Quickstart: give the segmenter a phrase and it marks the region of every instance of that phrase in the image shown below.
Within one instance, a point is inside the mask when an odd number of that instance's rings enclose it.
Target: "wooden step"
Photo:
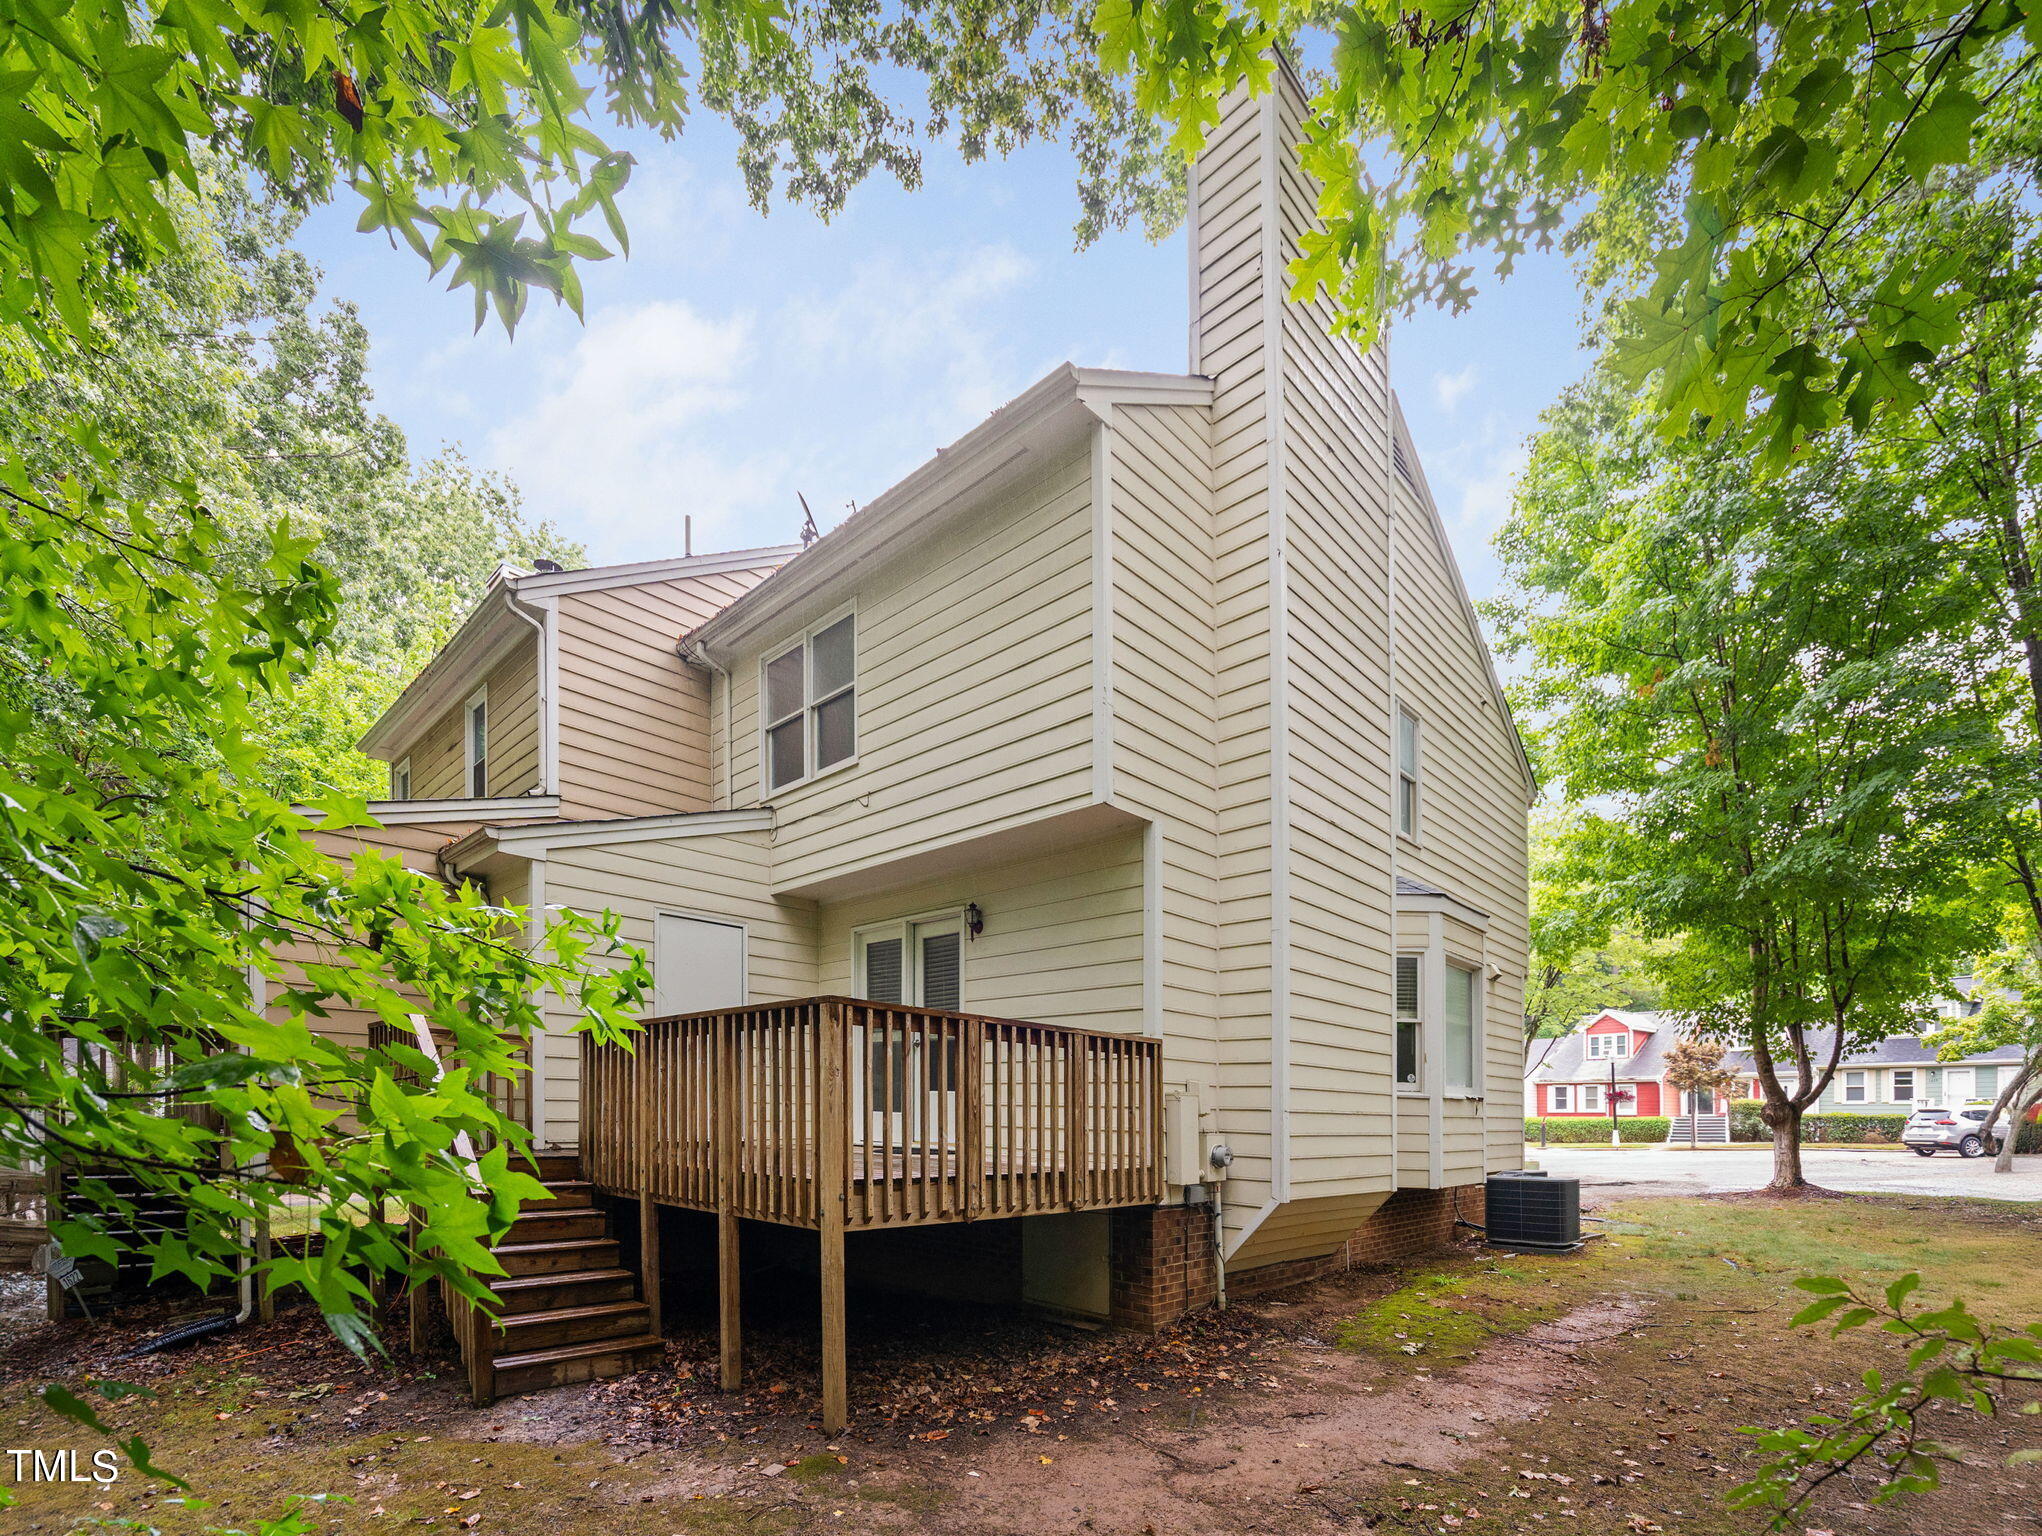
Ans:
[[[541,1273],[494,1280],[492,1287],[500,1301],[505,1316],[631,1300],[637,1297],[637,1276],[622,1267],[554,1273]]]
[[[642,1301],[622,1300],[587,1306],[566,1307],[503,1317],[497,1324],[497,1357],[601,1340],[645,1336],[649,1333],[650,1308]]]
[[[543,1180],[548,1193],[547,1198],[528,1200],[522,1208],[526,1210],[545,1210],[592,1206],[596,1187],[591,1183],[579,1180]]]
[[[664,1356],[663,1342],[650,1333],[632,1337],[569,1345],[497,1356],[494,1365],[495,1389],[499,1396],[573,1383],[613,1377],[653,1366]]]
[[[512,1157],[512,1166],[524,1171],[537,1170],[536,1176],[543,1182],[558,1180],[579,1180],[582,1176],[580,1153],[574,1151],[562,1152],[555,1151],[530,1153]]]
[[[511,1244],[525,1244],[544,1241],[602,1237],[608,1235],[608,1221],[604,1213],[591,1207],[571,1207],[556,1209],[542,1207],[522,1212],[514,1221],[501,1241]]]
[[[509,1275],[560,1274],[579,1270],[616,1268],[621,1247],[617,1240],[605,1238],[579,1238],[563,1240],[502,1244],[491,1250]]]

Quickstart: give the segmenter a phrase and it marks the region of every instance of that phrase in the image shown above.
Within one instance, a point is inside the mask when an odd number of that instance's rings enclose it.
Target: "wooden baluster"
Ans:
[[[741,1292],[739,1266],[738,1219],[733,1208],[738,1107],[732,1102],[735,1083],[733,1036],[736,1022],[726,1015],[718,1020],[714,1035],[714,1090],[711,1102],[714,1119],[717,1208],[720,1348],[719,1383],[724,1391],[734,1390],[742,1383]]]
[[[1068,1053],[1072,1078],[1069,1094],[1070,1117],[1067,1139],[1074,1152],[1067,1162],[1066,1175],[1068,1182],[1067,1203],[1075,1208],[1083,1201],[1088,1191],[1088,1181],[1085,1177],[1088,1162],[1091,1119],[1090,1110],[1090,1079],[1083,1037],[1068,1037],[1071,1048]]]
[[[641,1035],[637,1062],[639,1145],[638,1174],[641,1287],[649,1312],[649,1331],[657,1336],[662,1330],[662,1277],[658,1208],[654,1195],[659,1140],[656,1129],[659,1115],[658,1048],[657,1026]]]

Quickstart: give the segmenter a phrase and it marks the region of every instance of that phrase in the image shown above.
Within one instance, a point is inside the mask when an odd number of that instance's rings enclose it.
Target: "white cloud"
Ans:
[[[751,398],[744,378],[753,356],[754,323],[744,315],[713,320],[676,301],[657,301],[600,315],[547,367],[540,399],[490,434],[491,457],[515,478],[535,514],[557,519],[588,543],[593,559],[644,558],[659,550],[681,548],[681,516],[694,515],[698,539],[762,497],[776,476],[767,461],[725,449],[720,428],[742,408],[770,409]]]
[[[1449,414],[1456,412],[1462,400],[1472,392],[1479,380],[1479,366],[1470,362],[1466,367],[1455,373],[1436,373],[1433,378],[1433,388],[1440,407]]]

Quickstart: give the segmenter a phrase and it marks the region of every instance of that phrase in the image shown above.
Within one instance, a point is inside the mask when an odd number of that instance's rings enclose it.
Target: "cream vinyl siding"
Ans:
[[[1238,93],[1226,103],[1221,124],[1209,136],[1196,167],[1195,370],[1216,380],[1211,426],[1216,766],[1215,994],[1218,1132],[1237,1158],[1227,1178],[1226,1207],[1234,1239],[1272,1196],[1272,1123],[1270,603],[1268,402],[1265,397],[1266,348],[1262,230],[1267,200],[1259,104]]]
[[[626,817],[707,810],[712,806],[709,675],[682,662],[675,651],[681,637],[772,573],[776,566],[763,563],[759,568],[683,577],[560,595],[550,600],[558,650],[560,796],[563,815],[572,818]]]
[[[1139,832],[1107,838],[1042,857],[1018,860],[869,897],[821,904],[819,988],[823,993],[853,995],[852,934],[856,928],[903,918],[954,914],[975,901],[985,914],[984,932],[962,945],[962,1011],[1135,1034],[1142,1029],[1142,850]]]
[[[1110,431],[1112,589],[1112,799],[1155,822],[1158,936],[1156,1026],[1165,1041],[1166,1076],[1173,1086],[1194,1088],[1202,1103],[1210,1103],[1218,1066],[1215,1004],[1218,904],[1218,663],[1213,609],[1216,577],[1209,482],[1210,416],[1203,408],[1136,406],[1115,409]]]
[[[872,568],[854,592],[835,590],[822,608],[791,619],[728,664],[733,691],[733,806],[760,804],[758,663],[808,626],[856,603],[856,760],[770,797],[776,816],[775,887],[791,888],[1083,807],[1091,793],[1091,620],[1089,457],[1075,454],[1019,489]]]
[[[1308,305],[1283,303],[1283,440],[1288,577],[1292,1081],[1292,1194],[1298,1200],[1389,1190],[1393,1181],[1389,1099],[1393,1078],[1389,777],[1390,731],[1387,506],[1390,404],[1386,358],[1328,334],[1336,313],[1323,298]],[[1299,233],[1316,228],[1316,191],[1299,172],[1289,148],[1303,139],[1303,100],[1287,81],[1276,102],[1283,266],[1299,257]]]
[[[516,641],[455,703],[409,743],[393,753],[393,761],[409,755],[412,766],[412,800],[471,798],[466,777],[465,732],[467,703],[479,687],[487,690],[486,737],[486,794],[490,797],[514,797],[538,791],[541,781],[540,743],[537,688],[537,640],[533,637]]]
[[[601,846],[555,847],[543,862],[547,904],[593,915],[616,912],[624,941],[653,958],[656,914],[663,910],[739,922],[747,927],[747,995],[753,1003],[812,996],[818,992],[815,962],[815,905],[774,899],[767,888],[771,857],[768,833],[758,832],[703,835]],[[574,1145],[579,1133],[580,1044],[569,1012],[549,998],[543,1141],[559,1145]]]
[[[1399,873],[1446,891],[1490,918],[1481,938],[1488,968],[1503,974],[1482,987],[1484,1100],[1480,1106],[1451,1105],[1444,1183],[1470,1182],[1490,1171],[1522,1165],[1522,1010],[1528,958],[1527,810],[1532,791],[1510,723],[1495,699],[1486,648],[1474,623],[1407,437],[1403,454],[1412,476],[1395,475],[1397,563],[1398,675],[1402,701],[1421,717],[1421,836],[1400,840]]]

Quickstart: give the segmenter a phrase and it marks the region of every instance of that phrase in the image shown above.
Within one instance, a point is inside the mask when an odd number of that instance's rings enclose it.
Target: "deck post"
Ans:
[[[655,1098],[656,1076],[650,1032],[641,1039],[635,1063],[639,1089],[637,1111],[637,1133],[639,1201],[639,1240],[642,1296],[648,1308],[648,1331],[656,1337],[662,1333],[662,1278],[659,1213],[654,1197],[655,1128],[659,1121]]]
[[[830,999],[821,1004],[821,1074],[818,1135],[818,1213],[821,1333],[822,1428],[830,1436],[842,1432],[848,1421],[845,1294],[846,1147],[848,1136],[845,1071],[846,1029],[842,1002]]]
[[[408,1343],[410,1353],[415,1357],[424,1356],[428,1345],[432,1280],[428,1277],[419,1275],[414,1267],[407,1299]],[[406,1229],[407,1243],[415,1263],[423,1242],[423,1223],[416,1207],[409,1207],[407,1214]]]
[[[719,1382],[722,1391],[736,1390],[742,1382],[741,1297],[738,1219],[734,1207],[735,1166],[737,1150],[737,1071],[733,1020],[727,1015],[716,1021],[712,1106],[717,1214],[720,1355]]]

